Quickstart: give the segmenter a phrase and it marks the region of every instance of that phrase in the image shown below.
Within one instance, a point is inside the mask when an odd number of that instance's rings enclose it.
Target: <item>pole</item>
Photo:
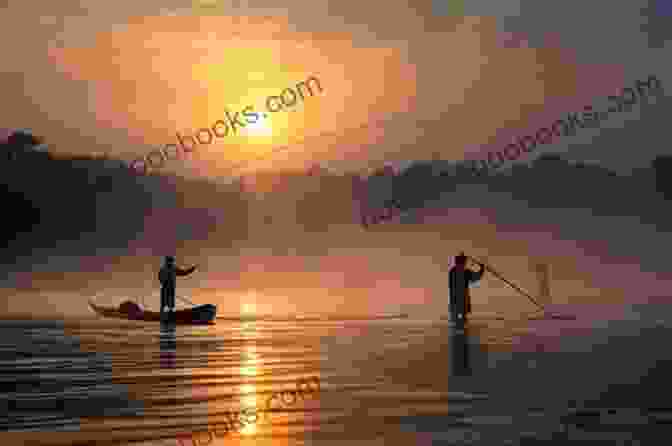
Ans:
[[[540,304],[529,295],[517,286],[506,279],[502,275],[497,272],[493,270],[491,266],[473,257],[467,256],[476,262],[484,266],[488,271],[517,291],[525,296],[541,309],[545,311],[544,306]]]
[[[540,288],[539,291],[539,296],[542,297],[545,302],[549,302],[551,297],[550,288],[549,269],[549,265],[545,263],[537,263],[536,268],[535,268],[538,276]]]
[[[195,306],[197,305],[187,299],[179,296],[175,296],[179,299],[193,306]]]

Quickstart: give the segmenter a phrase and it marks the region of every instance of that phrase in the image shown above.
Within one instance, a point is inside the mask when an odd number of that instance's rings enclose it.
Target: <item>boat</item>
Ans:
[[[196,325],[205,324],[211,324],[215,323],[217,307],[211,304],[199,305],[186,309],[180,309],[162,314],[156,311],[144,310],[137,304],[132,301],[126,301],[118,307],[105,307],[95,303],[89,298],[89,304],[93,311],[99,315],[104,317],[143,321],[160,322],[178,324]]]

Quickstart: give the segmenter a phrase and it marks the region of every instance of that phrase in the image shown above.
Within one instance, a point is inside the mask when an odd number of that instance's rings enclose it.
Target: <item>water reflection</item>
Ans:
[[[258,372],[257,367],[258,358],[255,345],[252,341],[256,338],[256,325],[254,321],[241,323],[241,339],[247,341],[241,350],[241,356],[240,375],[244,383],[240,387],[240,394],[242,395],[240,403],[240,408],[249,408],[255,411],[261,410],[257,401],[257,388],[255,384]],[[256,423],[251,423],[247,422],[239,433],[244,434],[256,434],[257,430]]]
[[[160,364],[161,368],[176,368],[176,328],[174,324],[161,323],[159,345],[160,343]]]

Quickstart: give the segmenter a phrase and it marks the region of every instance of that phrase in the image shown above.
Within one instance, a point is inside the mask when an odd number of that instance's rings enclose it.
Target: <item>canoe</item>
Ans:
[[[119,308],[100,306],[89,300],[89,304],[96,313],[104,317],[156,322],[164,322],[178,324],[188,324],[192,325],[199,324],[211,324],[215,322],[217,309],[215,305],[210,304],[200,305],[187,309],[182,309],[172,312],[164,314],[164,319],[162,320],[160,312],[152,311],[147,310],[137,314],[132,314],[120,311]]]

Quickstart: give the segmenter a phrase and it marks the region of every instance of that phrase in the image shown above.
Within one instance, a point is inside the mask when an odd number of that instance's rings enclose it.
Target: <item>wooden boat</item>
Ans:
[[[104,317],[157,322],[162,322],[178,324],[188,324],[192,325],[199,324],[211,324],[215,322],[217,309],[215,305],[210,304],[200,305],[187,309],[182,309],[172,312],[164,313],[163,318],[160,312],[147,310],[133,311],[127,311],[133,306],[140,308],[138,305],[130,301],[125,302],[117,308],[100,306],[89,300],[89,304],[96,313]]]

